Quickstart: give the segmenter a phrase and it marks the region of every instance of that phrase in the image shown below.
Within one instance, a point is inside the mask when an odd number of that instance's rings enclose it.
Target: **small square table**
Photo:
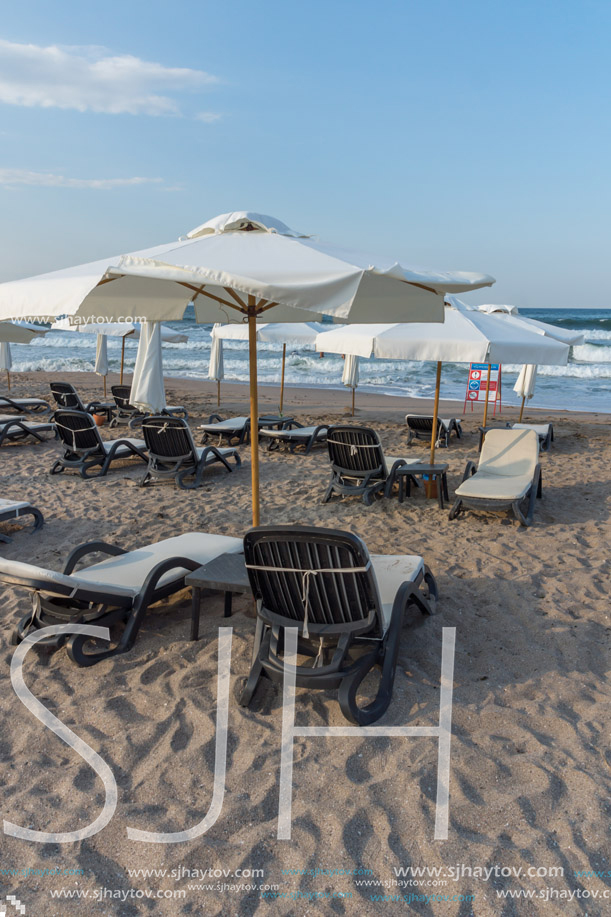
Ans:
[[[241,594],[251,593],[251,588],[243,554],[227,553],[218,556],[206,564],[189,573],[185,578],[185,585],[190,586],[192,590],[192,610],[190,639],[195,642],[198,638],[201,601],[202,589],[218,590],[225,593],[224,606],[224,617],[230,617],[232,609],[232,597],[234,593]]]
[[[410,489],[411,479],[427,476],[429,480],[435,481],[437,478],[441,478],[437,487],[437,495],[440,508],[444,509],[444,499],[449,500],[447,481],[447,470],[449,466],[447,463],[433,464],[420,462],[409,465],[403,465],[397,468],[394,473],[394,479],[399,483],[399,502],[403,504],[406,493],[410,497]]]

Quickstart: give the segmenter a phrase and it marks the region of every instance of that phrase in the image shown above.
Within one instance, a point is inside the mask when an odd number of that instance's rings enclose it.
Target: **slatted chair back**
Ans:
[[[114,400],[117,406],[121,411],[135,412],[138,410],[130,403],[131,391],[131,386],[119,385],[113,385],[111,388],[111,392]]]
[[[73,410],[84,412],[85,408],[78,394],[75,389],[70,383],[58,382],[51,382],[50,389],[55,402],[62,408],[75,409]]]
[[[370,630],[381,635],[383,626],[379,594],[368,551],[362,540],[353,534],[330,529],[296,526],[275,526],[252,529],[244,537],[245,560],[253,593],[269,622],[287,626],[302,625],[303,636]]]
[[[142,430],[147,449],[150,455],[160,460],[177,461],[191,459],[197,464],[197,454],[190,429],[184,419],[163,415],[153,415],[145,419],[142,426]]]
[[[52,418],[60,438],[69,451],[80,452],[97,448],[102,454],[104,451],[103,444],[96,424],[91,415],[84,411],[58,409],[54,414]]]
[[[380,478],[388,475],[383,449],[378,434],[371,428],[355,425],[330,426],[327,435],[327,444],[329,457],[334,469],[346,476],[364,477],[374,472],[379,471]]]
[[[407,415],[406,420],[408,428],[417,434],[427,434],[430,436],[433,426],[433,420],[432,416],[412,415]],[[438,417],[437,426],[437,432],[440,433],[441,422]]]

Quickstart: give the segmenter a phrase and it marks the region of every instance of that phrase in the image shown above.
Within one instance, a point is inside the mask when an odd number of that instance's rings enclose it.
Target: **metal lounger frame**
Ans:
[[[403,615],[409,605],[414,604],[425,614],[432,614],[431,598],[437,599],[437,588],[434,578],[426,566],[415,581],[403,583],[396,595],[388,628],[384,630],[382,609],[368,552],[360,539],[350,533],[335,530],[301,526],[255,527],[244,538],[245,559],[253,593],[257,602],[257,621],[251,669],[239,696],[239,705],[248,706],[263,674],[278,683],[284,676],[284,629],[291,626],[298,629],[298,654],[314,659],[313,666],[298,664],[296,668],[296,686],[314,689],[338,689],[338,699],[344,716],[353,724],[366,725],[379,719],[391,702]],[[365,707],[359,707],[356,698],[360,684],[375,666],[382,670],[376,698]],[[304,636],[304,575],[299,571],[320,570],[310,577],[308,587],[308,633]]]
[[[38,530],[44,523],[44,517],[41,511],[30,504],[26,508],[14,509],[7,508],[3,509],[0,506],[0,522],[3,522],[20,519],[24,516],[31,515],[34,519],[34,523],[32,531]],[[13,540],[9,537],[0,533],[0,542],[9,543]]]
[[[405,418],[408,429],[408,434],[407,445],[410,446],[413,439],[425,439],[430,441],[433,424],[433,420],[432,416],[416,415],[407,414]],[[436,447],[448,447],[451,433],[454,432],[459,440],[462,435],[461,423],[454,418],[450,419],[450,423],[447,427],[438,416],[437,423],[437,434]]]
[[[50,474],[58,474],[67,469],[78,471],[84,479],[106,475],[112,461],[116,458],[126,459],[130,456],[116,454],[119,450],[125,448],[131,453],[146,462],[148,460],[145,452],[126,440],[116,440],[108,453],[104,448],[97,426],[90,413],[67,409],[56,411],[53,417],[57,433],[67,449],[65,454],[55,462],[50,470]],[[94,474],[89,474],[89,469],[101,466],[99,471]]]
[[[234,445],[238,446],[249,442],[250,434],[250,418],[248,418],[243,426],[237,427],[233,429],[228,428],[218,431],[204,431],[200,442],[203,446],[207,443],[208,439],[214,436],[218,436],[218,445],[220,445],[225,437],[229,445]],[[210,425],[219,422],[224,422],[222,416],[217,413],[210,414],[207,424]],[[231,440],[236,440],[235,444]]]
[[[29,407],[23,404],[19,404],[9,397],[5,395],[0,397],[0,412],[7,408],[14,410],[18,413],[26,414],[31,413],[46,413],[51,412],[52,408],[49,404],[40,399],[41,403],[33,404]]]
[[[0,447],[6,439],[6,441],[19,441],[31,437],[35,440],[41,442],[45,442],[46,438],[41,434],[49,432],[53,433],[54,437],[57,438],[57,431],[51,422],[45,423],[33,423],[17,419],[0,423]]]
[[[205,470],[213,463],[209,457],[214,456],[214,461],[218,461],[231,473],[233,469],[223,454],[214,445],[205,448],[199,459],[190,429],[185,420],[165,415],[155,415],[145,418],[142,429],[148,452],[148,466],[139,486],[144,486],[152,481],[173,478],[180,489],[192,489],[201,485]],[[236,467],[241,466],[241,458],[235,449],[230,457],[235,459]],[[193,481],[185,482],[188,477],[193,477]]]

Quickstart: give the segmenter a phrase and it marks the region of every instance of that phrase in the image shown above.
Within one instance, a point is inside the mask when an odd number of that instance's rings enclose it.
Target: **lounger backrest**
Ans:
[[[68,410],[57,410],[52,417],[59,436],[66,447],[74,451],[83,451],[97,448],[103,453],[103,444],[95,422],[90,414],[84,411]]]
[[[382,627],[381,606],[376,582],[366,545],[356,535],[331,529],[300,526],[271,526],[252,529],[244,537],[245,559],[253,595],[269,613],[283,620],[284,626],[290,626],[291,622],[303,623],[306,611],[309,631],[325,625],[335,632],[353,629],[350,625],[361,625],[370,618],[381,632]]]
[[[142,426],[142,430],[147,449],[149,453],[159,458],[176,460],[191,457],[196,463],[197,455],[190,429],[186,421],[182,419],[165,415],[153,415],[145,419]]]
[[[111,392],[114,400],[118,408],[122,410],[135,412],[137,409],[130,403],[131,391],[131,386],[119,385],[113,385],[111,388]]]
[[[407,414],[406,417],[406,421],[408,428],[417,433],[431,433],[433,425],[433,417],[431,416]],[[440,427],[440,421],[438,417],[437,427]]]
[[[539,442],[537,434],[531,430],[494,429],[488,432],[485,437],[477,471],[507,477],[529,474],[533,474],[538,461],[539,449]]]
[[[327,433],[327,444],[330,461],[335,468],[348,474],[352,474],[363,477],[371,472],[379,471],[380,475],[387,476],[387,470],[382,446],[377,433],[371,428],[353,425],[330,426]]]
[[[68,383],[58,382],[50,383],[50,389],[54,399],[60,407],[73,409],[79,411],[84,411],[85,409],[78,394],[72,385]]]

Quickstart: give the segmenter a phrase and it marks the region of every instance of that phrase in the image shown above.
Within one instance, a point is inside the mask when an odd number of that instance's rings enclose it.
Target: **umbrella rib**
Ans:
[[[191,284],[181,281],[176,281],[181,285],[193,291],[198,295],[203,295],[227,307],[237,311],[241,311],[237,306],[209,292],[202,288],[198,288]]]

